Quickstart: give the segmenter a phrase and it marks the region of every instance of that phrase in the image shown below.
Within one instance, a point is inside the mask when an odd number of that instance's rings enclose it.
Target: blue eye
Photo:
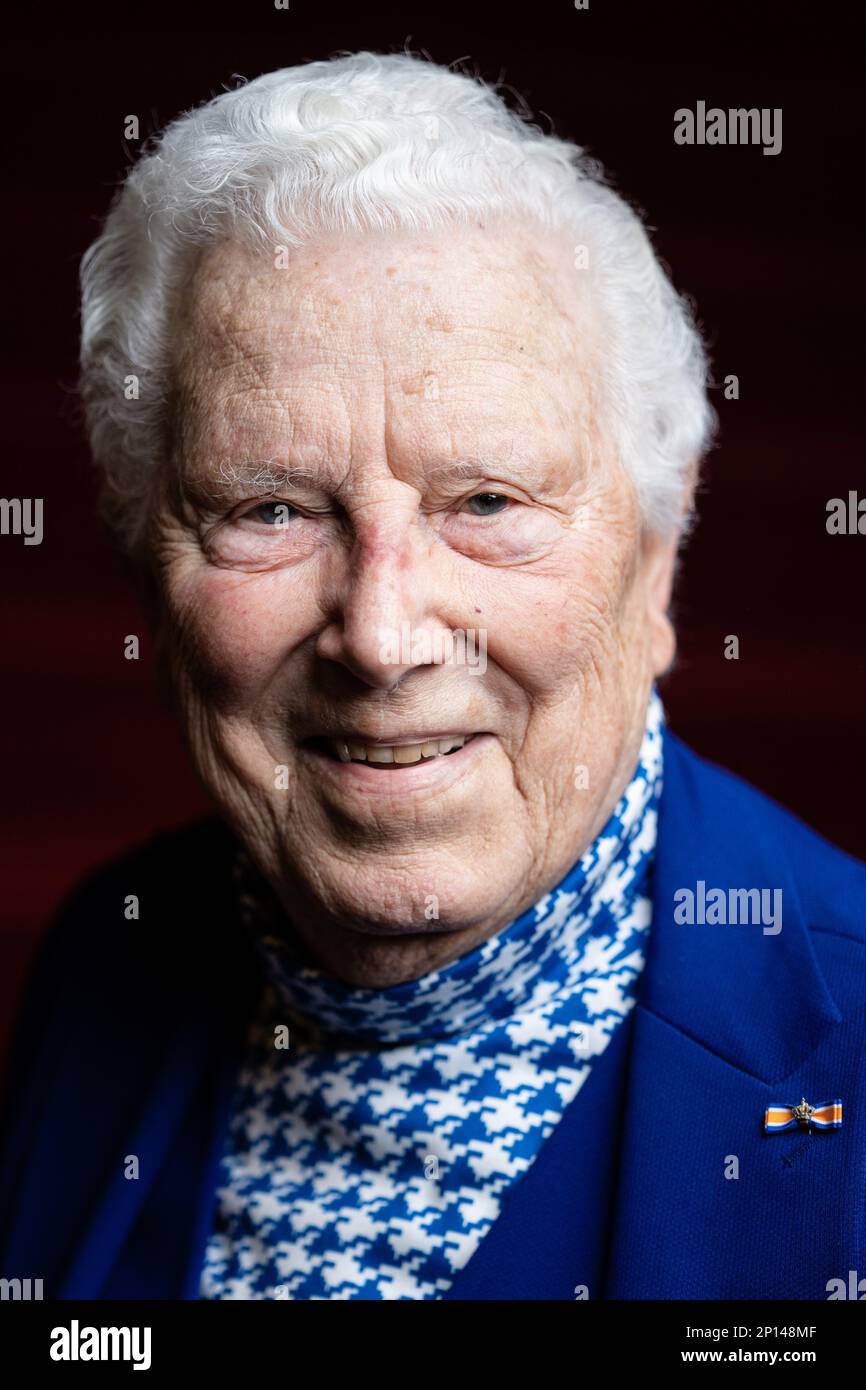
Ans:
[[[502,511],[512,499],[505,495],[493,493],[482,493],[469,498],[464,505],[468,506],[473,503],[481,504],[482,510],[473,514],[480,516],[488,516],[495,515]]]
[[[267,526],[276,527],[287,525],[294,510],[290,505],[282,501],[260,503],[249,514]]]

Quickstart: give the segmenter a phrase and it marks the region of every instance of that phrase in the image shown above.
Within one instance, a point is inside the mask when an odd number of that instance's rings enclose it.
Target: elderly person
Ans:
[[[656,683],[675,655],[669,605],[676,555],[713,425],[700,333],[658,263],[639,218],[574,146],[523,123],[481,82],[412,57],[359,54],[268,74],[179,118],[134,166],[83,266],[83,389],[93,450],[104,471],[107,517],[135,566],[193,763],[219,814],[154,840],[84,884],[45,939],[18,1025],[5,1130],[1,1274],[41,1274],[47,1297],[256,1299],[817,1298],[863,1258],[865,870],[736,778],[705,764],[667,731]]]

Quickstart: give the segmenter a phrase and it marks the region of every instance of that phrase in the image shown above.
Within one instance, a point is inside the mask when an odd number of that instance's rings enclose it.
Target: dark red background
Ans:
[[[710,334],[717,382],[736,372],[741,400],[716,399],[722,438],[706,467],[700,522],[685,558],[677,602],[680,655],[663,689],[673,727],[700,751],[742,773],[845,848],[866,858],[863,610],[866,537],[827,535],[826,500],[866,486],[862,452],[863,292],[862,231],[851,208],[860,191],[864,138],[859,46],[841,26],[845,7],[788,4],[619,4],[596,0],[582,13],[569,0],[505,7],[409,5],[395,12],[292,0],[288,13],[263,0],[221,6],[180,0],[171,5],[31,7],[7,28],[3,66],[8,197],[2,231],[8,330],[3,348],[4,496],[45,498],[45,539],[39,548],[0,536],[4,606],[2,763],[8,794],[2,829],[6,853],[1,1027],[6,1027],[29,952],[60,898],[86,870],[157,828],[181,823],[205,804],[184,762],[176,730],[154,699],[143,618],[94,516],[92,480],[74,398],[78,262],[130,157],[122,135],[125,115],[138,113],[144,135],[232,80],[346,49],[424,49],[439,63],[468,56],[488,81],[504,76],[558,132],[582,142],[614,172],[621,190],[645,209],[678,287],[693,295]],[[772,158],[753,147],[682,148],[673,142],[673,111],[703,98],[709,105],[783,108],[783,153]],[[145,660],[123,660],[123,636],[142,633]],[[740,636],[741,660],[723,660],[724,636]]]

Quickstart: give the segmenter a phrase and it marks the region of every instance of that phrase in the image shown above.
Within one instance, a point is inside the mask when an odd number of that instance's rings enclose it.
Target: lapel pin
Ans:
[[[803,1096],[798,1106],[774,1105],[767,1108],[765,1114],[765,1132],[779,1132],[799,1126],[808,1130],[812,1128],[825,1129],[840,1128],[842,1123],[842,1100],[823,1103],[817,1106],[811,1106]]]

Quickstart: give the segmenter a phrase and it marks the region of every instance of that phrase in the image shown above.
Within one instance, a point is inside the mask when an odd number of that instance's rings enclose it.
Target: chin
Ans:
[[[323,865],[307,884],[307,891],[328,915],[359,935],[377,937],[427,937],[469,930],[509,909],[507,905],[522,879],[519,865],[503,863],[492,870],[487,862],[480,871],[477,864],[482,852],[481,845],[477,856],[463,848],[458,854],[425,855],[423,866],[377,862],[374,854],[365,865],[340,863],[335,872]],[[515,884],[509,881],[518,867]]]

